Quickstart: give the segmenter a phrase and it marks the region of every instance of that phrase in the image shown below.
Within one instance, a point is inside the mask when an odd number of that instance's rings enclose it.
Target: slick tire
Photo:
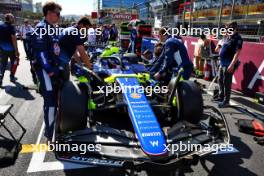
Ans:
[[[177,89],[178,103],[178,115],[180,120],[182,120],[195,124],[199,123],[203,115],[203,101],[202,94],[199,88],[194,82],[190,81],[183,81],[181,82],[180,82]]]
[[[87,127],[88,104],[88,98],[87,93],[78,87],[77,85],[70,81],[69,81],[64,84],[60,93],[59,101],[58,124],[59,132],[61,133],[65,133],[71,131],[79,130],[83,129]]]

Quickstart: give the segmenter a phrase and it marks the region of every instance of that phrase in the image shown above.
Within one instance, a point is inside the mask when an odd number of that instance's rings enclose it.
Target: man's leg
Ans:
[[[53,135],[55,119],[56,112],[57,106],[57,97],[56,92],[54,89],[54,87],[50,78],[46,72],[46,71],[41,69],[37,71],[37,75],[40,82],[40,87],[41,91],[44,101],[44,113],[45,131],[45,136],[50,140],[52,139]]]
[[[18,62],[19,62],[17,58],[16,57],[14,52],[10,52],[12,53],[9,53],[10,63],[10,69],[11,67],[10,74],[10,81],[15,81],[15,74],[17,70]]]
[[[225,92],[224,81],[224,68],[222,67],[220,67],[219,71],[218,75],[219,73],[218,77],[220,78],[218,78],[219,86],[219,96],[217,98],[218,101],[223,101]]]
[[[27,59],[28,57],[28,44],[26,39],[23,39],[23,44],[26,55]]]
[[[227,104],[229,104],[230,99],[231,95],[231,91],[232,83],[233,73],[230,73],[226,70],[224,74],[225,75],[224,78],[224,85],[225,89],[224,87],[225,91],[224,98],[224,102]]]
[[[219,109],[220,108],[224,108],[228,106],[229,104],[231,92],[232,80],[232,78],[233,74],[228,72],[226,67],[223,71],[223,85],[222,85],[224,88],[224,98],[222,102],[218,104]]]
[[[31,68],[30,69],[32,76],[33,83],[37,85],[38,82],[37,77],[34,66],[34,62],[33,64],[34,61],[31,60],[30,62],[30,66]]]
[[[8,55],[4,52],[0,51],[0,86],[2,86],[2,81],[4,77],[5,72],[7,65],[8,59]]]

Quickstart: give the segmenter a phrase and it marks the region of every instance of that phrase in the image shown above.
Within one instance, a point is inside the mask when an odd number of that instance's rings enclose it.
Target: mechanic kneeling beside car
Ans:
[[[172,77],[177,74],[181,67],[182,68],[183,68],[182,78],[186,80],[188,80],[190,77],[193,70],[193,65],[189,58],[186,47],[184,45],[181,41],[168,35],[167,36],[166,30],[165,28],[161,28],[159,32],[160,43],[161,42],[165,42],[164,44],[162,53],[160,57],[154,62],[152,67],[150,69],[150,73],[152,77],[157,80],[162,80],[164,84],[168,84]]]

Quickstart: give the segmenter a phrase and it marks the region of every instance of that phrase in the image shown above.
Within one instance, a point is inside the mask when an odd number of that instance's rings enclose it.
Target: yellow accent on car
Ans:
[[[177,97],[173,97],[172,106],[177,107]]]
[[[91,99],[89,99],[88,102],[88,109],[91,110],[95,110],[97,106],[96,107],[96,103],[93,103],[95,102]]]
[[[105,82],[108,83],[113,83],[115,82],[117,78],[137,78],[140,83],[144,83],[149,80],[150,80],[150,75],[147,73],[141,73],[139,74],[114,74],[104,79]]]
[[[78,78],[79,82],[82,83],[88,83],[90,81],[84,76],[82,76]]]

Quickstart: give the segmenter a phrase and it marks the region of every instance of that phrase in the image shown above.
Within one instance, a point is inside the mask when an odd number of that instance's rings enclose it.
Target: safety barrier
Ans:
[[[240,66],[234,75],[232,89],[240,91],[248,95],[255,96],[256,91],[257,92],[264,92],[264,43],[262,43],[244,42],[243,47],[241,54],[239,58],[241,62]],[[194,51],[195,45],[198,39],[199,38],[191,37],[183,37],[185,45],[188,49],[188,53],[191,58],[194,58]],[[216,39],[214,42],[217,43]]]

